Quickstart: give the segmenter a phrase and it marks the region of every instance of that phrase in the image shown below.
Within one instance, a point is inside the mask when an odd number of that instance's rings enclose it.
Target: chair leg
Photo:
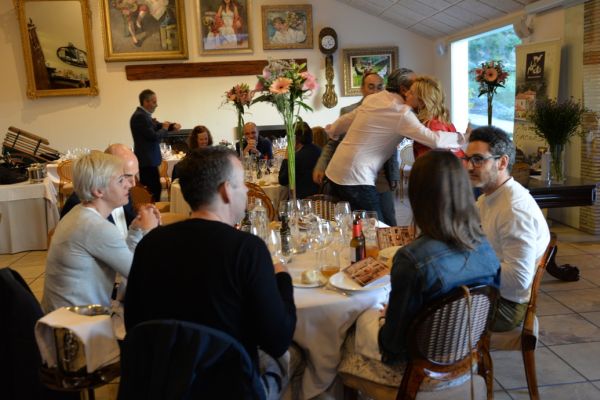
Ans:
[[[417,395],[418,390],[424,378],[423,371],[409,362],[405,370],[396,399],[397,400],[415,400]]]
[[[357,400],[358,396],[358,391],[355,389],[344,385],[343,388],[343,399],[346,400]]]
[[[479,375],[483,377],[486,383],[487,395],[488,400],[493,400],[493,387],[494,383],[493,376],[493,365],[491,357],[488,351],[482,351],[479,358],[478,367],[478,371]]]
[[[535,354],[534,350],[522,350],[525,371],[528,387],[530,398],[532,400],[539,400],[539,394],[537,380],[535,362]]]

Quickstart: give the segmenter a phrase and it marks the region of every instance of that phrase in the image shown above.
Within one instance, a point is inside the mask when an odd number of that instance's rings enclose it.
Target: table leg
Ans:
[[[556,250],[549,261],[546,270],[550,275],[560,280],[567,281],[578,281],[580,277],[580,272],[578,267],[568,264],[560,265],[560,266],[556,264],[555,258],[558,251],[558,245]]]

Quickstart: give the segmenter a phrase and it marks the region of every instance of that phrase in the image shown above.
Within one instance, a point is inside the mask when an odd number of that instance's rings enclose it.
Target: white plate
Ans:
[[[300,278],[294,278],[293,281],[293,286],[299,288],[315,288],[323,286],[327,283],[327,281],[324,277],[319,280],[315,282],[311,283],[305,283],[301,282]]]
[[[383,277],[376,281],[376,282],[363,287],[358,284],[351,279],[342,271],[341,271],[331,276],[329,280],[330,284],[339,289],[346,291],[356,292],[359,291],[367,291],[379,289],[385,287],[389,285],[390,281],[389,275]]]

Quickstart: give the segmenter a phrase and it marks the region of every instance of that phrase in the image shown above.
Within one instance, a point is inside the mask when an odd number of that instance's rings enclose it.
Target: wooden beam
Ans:
[[[126,76],[128,80],[168,79],[181,78],[206,77],[233,76],[256,75],[262,74],[263,68],[268,64],[268,60],[243,60],[239,61],[210,62],[196,63],[149,64],[137,65],[125,65]],[[306,63],[307,59],[296,59],[295,62],[299,64]]]

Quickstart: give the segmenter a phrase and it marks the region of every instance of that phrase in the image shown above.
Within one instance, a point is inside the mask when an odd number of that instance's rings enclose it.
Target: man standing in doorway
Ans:
[[[162,189],[160,181],[159,169],[162,159],[159,143],[167,136],[169,131],[177,131],[181,128],[180,124],[167,121],[160,122],[153,118],[152,115],[158,106],[156,93],[149,89],[145,89],[139,95],[140,106],[137,107],[130,120],[130,128],[132,133],[134,144],[134,152],[138,159],[140,170],[140,183],[148,188],[152,194],[154,201],[160,201],[160,197]]]

